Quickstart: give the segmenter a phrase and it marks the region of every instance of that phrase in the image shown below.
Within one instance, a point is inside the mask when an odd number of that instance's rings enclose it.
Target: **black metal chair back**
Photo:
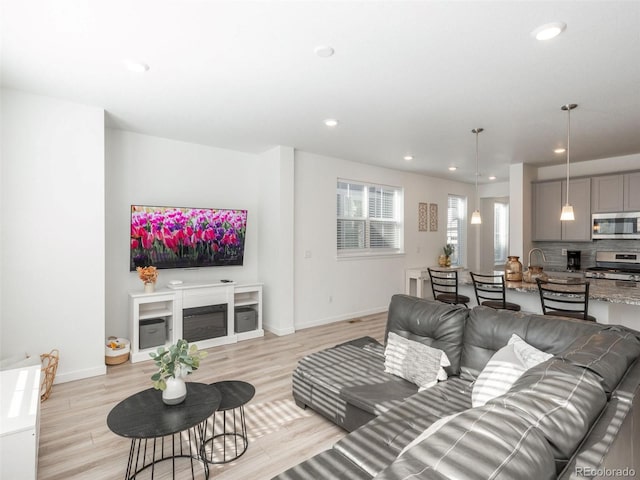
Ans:
[[[560,282],[549,280],[542,280],[538,278],[536,280],[540,296],[543,314],[581,319],[585,320],[596,321],[596,318],[588,314],[589,296],[589,281],[580,281],[570,280]]]
[[[458,271],[454,269],[450,270],[440,270],[428,268],[433,295],[434,299],[445,303],[454,304],[463,304],[466,308],[471,299],[467,296],[458,293]]]
[[[481,305],[496,309],[503,309],[515,311],[520,311],[521,307],[518,304],[506,301],[506,291],[504,274],[494,275],[496,274],[481,274],[470,272],[478,305]]]

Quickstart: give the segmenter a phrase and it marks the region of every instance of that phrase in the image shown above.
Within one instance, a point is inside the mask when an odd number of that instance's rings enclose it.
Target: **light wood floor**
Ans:
[[[345,341],[367,335],[383,341],[386,317],[385,313],[298,331],[294,334],[280,337],[267,333],[265,337],[211,349],[199,368],[188,380],[207,383],[235,379],[250,382],[256,387],[256,395],[245,408],[249,437],[249,447],[244,455],[232,463],[212,466],[210,478],[225,480],[254,480],[269,479],[290,467],[328,448],[347,433],[310,409],[302,410],[295,405],[291,393],[291,374],[299,359],[305,355]],[[154,364],[149,361],[134,364],[128,363],[108,367],[108,375],[54,385],[51,397],[42,403],[40,432],[38,480],[107,479],[123,479],[131,441],[111,433],[106,424],[106,416],[115,405],[130,395],[150,387]],[[180,460],[177,466],[189,472],[176,478],[191,478],[188,460]],[[155,478],[170,478],[168,470],[169,462],[164,462],[167,468],[155,471]],[[196,467],[196,479],[205,477],[199,463]]]

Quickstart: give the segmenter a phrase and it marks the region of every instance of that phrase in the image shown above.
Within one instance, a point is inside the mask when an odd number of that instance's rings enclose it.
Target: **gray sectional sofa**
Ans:
[[[638,478],[640,469],[640,333],[623,327],[480,307],[472,309],[396,294],[389,306],[387,331],[446,352],[448,379],[421,391],[411,382],[384,372],[385,347],[368,336],[303,357],[293,374],[293,395],[298,406],[311,408],[350,432],[331,448],[276,476],[276,480],[357,479],[531,479]],[[504,347],[514,333],[528,344],[553,356],[523,373],[507,392],[481,406],[471,407],[474,383],[494,354]]]

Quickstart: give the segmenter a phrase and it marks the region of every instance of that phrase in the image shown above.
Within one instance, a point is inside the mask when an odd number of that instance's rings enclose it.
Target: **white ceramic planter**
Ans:
[[[180,403],[186,399],[187,391],[182,371],[176,372],[176,377],[170,377],[166,379],[166,389],[162,393],[162,399],[165,404],[170,405],[175,405]]]

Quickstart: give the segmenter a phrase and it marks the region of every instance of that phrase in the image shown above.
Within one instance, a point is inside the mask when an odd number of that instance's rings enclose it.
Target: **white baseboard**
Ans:
[[[295,328],[291,327],[285,328],[275,328],[270,325],[264,324],[263,323],[263,328],[268,331],[278,336],[282,336],[291,334],[295,333]]]
[[[87,369],[79,370],[68,372],[57,372],[55,377],[54,384],[64,383],[77,380],[103,375],[107,373],[106,365],[102,365]]]
[[[297,330],[319,326],[325,325],[360,317],[386,312],[388,309],[388,305],[383,307],[378,307],[358,312],[354,312],[332,317],[327,317],[320,319],[309,321],[299,321],[295,322],[295,329]]]

